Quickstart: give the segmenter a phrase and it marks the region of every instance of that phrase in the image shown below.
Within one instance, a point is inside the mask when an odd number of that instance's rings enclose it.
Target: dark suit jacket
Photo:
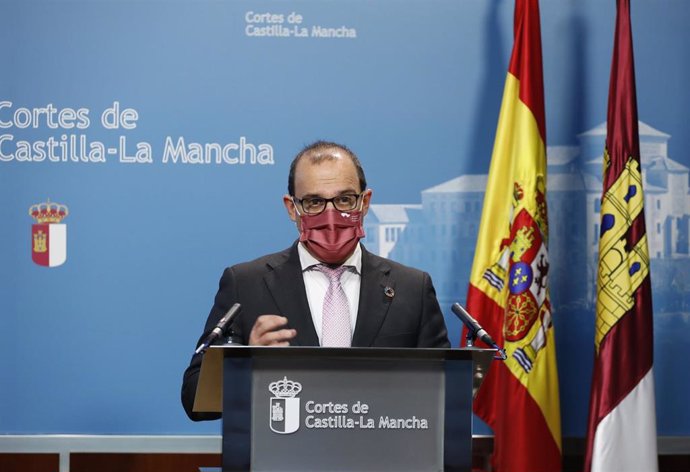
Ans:
[[[410,268],[368,252],[362,246],[361,285],[357,319],[352,342],[353,347],[449,347],[446,327],[430,277],[427,273]],[[249,335],[257,317],[264,314],[275,314],[287,317],[288,327],[296,329],[297,333],[290,345],[318,346],[319,342],[312,320],[305,289],[296,242],[286,250],[225,269],[214,302],[199,343],[210,333],[220,319],[235,302],[242,304],[242,310],[232,327],[242,344],[248,344]],[[220,414],[192,413],[202,356],[195,354],[184,374],[182,390],[182,403],[191,420],[218,419]]]

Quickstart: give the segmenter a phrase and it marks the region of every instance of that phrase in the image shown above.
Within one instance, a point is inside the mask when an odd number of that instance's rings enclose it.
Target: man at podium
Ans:
[[[446,327],[430,277],[427,273],[397,263],[370,253],[358,241],[364,236],[363,221],[369,207],[373,190],[367,189],[365,175],[358,157],[345,146],[330,142],[318,141],[304,148],[292,162],[288,179],[288,194],[282,198],[290,220],[295,222],[300,238],[288,249],[224,269],[200,344],[234,303],[241,303],[242,311],[232,326],[236,340],[243,344],[266,346],[391,347],[449,347]],[[182,403],[189,417],[195,421],[221,418],[219,413],[198,413],[192,411],[203,353],[193,356],[183,378]]]

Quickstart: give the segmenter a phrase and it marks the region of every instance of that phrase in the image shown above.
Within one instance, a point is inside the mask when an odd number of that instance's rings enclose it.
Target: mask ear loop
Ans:
[[[293,206],[298,216],[302,217],[302,214],[301,214],[297,205],[294,199],[294,197],[292,197],[291,200],[293,204]]]
[[[300,218],[300,220],[296,219],[294,221],[296,228],[301,235],[301,233],[300,223],[302,216],[302,214],[301,214],[297,205],[293,197],[292,196],[291,200],[296,213]]]
[[[363,207],[364,195],[366,192],[366,190],[360,194],[360,207],[358,211],[362,212],[363,211]]]

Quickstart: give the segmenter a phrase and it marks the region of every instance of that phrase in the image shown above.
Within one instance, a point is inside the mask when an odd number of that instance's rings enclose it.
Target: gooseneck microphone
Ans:
[[[241,306],[239,303],[235,303],[218,322],[216,326],[206,338],[202,344],[195,350],[195,354],[204,353],[208,348],[218,337],[222,335],[226,328],[228,326],[232,323],[241,310]]]
[[[451,308],[452,310],[471,332],[473,336],[477,337],[489,346],[495,346],[495,343],[491,337],[467,311],[458,303],[454,303]]]
[[[460,304],[456,302],[450,308],[469,330],[468,337],[468,342],[477,337],[482,340],[486,344],[494,348],[497,350],[501,359],[505,360],[507,357],[504,350],[497,345],[491,337],[481,326]]]

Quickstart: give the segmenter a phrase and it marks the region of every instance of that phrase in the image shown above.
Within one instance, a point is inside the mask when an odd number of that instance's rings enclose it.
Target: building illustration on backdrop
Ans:
[[[365,221],[366,237],[364,241],[368,249],[378,254],[425,270],[432,274],[440,303],[444,306],[465,297],[487,182],[487,174],[479,175],[462,175],[421,191],[421,204],[373,204]],[[549,218],[550,286],[554,302],[563,307],[586,307],[594,303],[598,252],[599,212],[602,184],[601,179],[606,122],[578,136],[578,146],[548,146],[547,151],[547,194]],[[640,121],[639,128],[645,199],[645,216],[652,271],[664,271],[665,286],[659,288],[664,297],[662,310],[690,311],[690,270],[686,267],[690,259],[690,213],[689,168],[668,157],[668,143],[670,136]]]

